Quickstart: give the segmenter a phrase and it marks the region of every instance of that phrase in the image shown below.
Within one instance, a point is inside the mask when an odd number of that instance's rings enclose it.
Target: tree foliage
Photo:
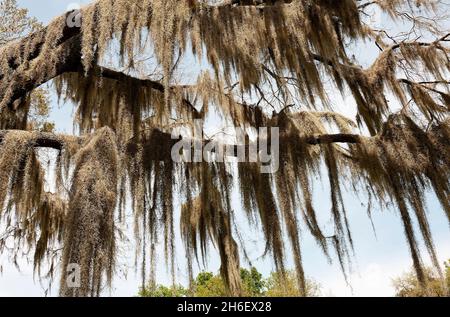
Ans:
[[[272,257],[277,272],[284,273],[287,249],[292,250],[298,287],[302,296],[307,293],[299,231],[301,220],[328,260],[336,256],[345,275],[353,248],[353,240],[343,197],[343,185],[383,207],[393,203],[398,210],[419,284],[426,287],[427,278],[418,244],[421,235],[436,270],[441,273],[426,213],[425,192],[432,190],[450,220],[450,141],[449,46],[450,34],[438,20],[449,6],[437,0],[341,1],[317,0],[251,1],[99,0],[81,9],[56,18],[48,26],[0,46],[0,180],[0,216],[8,228],[0,243],[0,251],[10,251],[13,260],[24,249],[35,249],[35,267],[49,259],[48,251],[62,246],[62,264],[81,263],[83,287],[78,290],[66,290],[62,276],[61,295],[97,295],[114,273],[116,249],[115,238],[125,219],[125,202],[130,201],[144,280],[148,253],[152,262],[155,258],[155,244],[162,243],[169,270],[175,275],[175,194],[183,204],[180,216],[181,232],[187,253],[188,270],[191,274],[193,261],[207,257],[211,244],[218,249],[221,261],[221,276],[228,292],[236,296],[243,293],[240,260],[245,248],[234,225],[239,214],[262,232],[266,246],[265,255]],[[222,162],[176,163],[171,160],[172,128],[179,127],[189,139],[197,128],[194,119],[205,119],[217,113],[225,126],[232,124],[243,129],[249,137],[260,127],[278,127],[280,131],[280,171],[272,174],[260,174],[261,162],[238,163],[237,169]],[[74,123],[80,133],[72,136],[27,131],[32,91],[52,80],[60,97],[75,104]],[[57,191],[52,196],[44,192],[42,168],[35,156],[35,148],[53,148],[59,151],[55,173]],[[313,199],[313,179],[319,175],[329,182],[332,229],[321,223]],[[365,22],[370,7],[375,7],[387,17],[405,28],[394,35]],[[352,54],[352,47],[374,42],[378,56],[368,68]],[[351,96],[356,116],[350,119],[339,113],[331,91]],[[182,71],[181,60],[198,60],[199,78],[188,80]],[[231,208],[234,178],[237,182],[243,209],[239,213]],[[12,237],[14,248],[7,248],[5,240]],[[111,54],[115,56],[113,64],[106,59]],[[58,203],[49,205],[49,196]],[[419,231],[413,226],[415,217]]]
[[[17,40],[25,36],[30,33],[35,32],[43,27],[36,18],[29,17],[27,9],[19,8],[16,0],[2,0],[0,3],[0,46],[7,44],[9,42]],[[54,128],[54,123],[48,121],[50,110],[50,104],[49,91],[41,87],[34,90],[29,97],[29,103],[30,107],[29,112],[28,125],[27,129],[32,130],[36,130],[46,132],[52,132]]]
[[[43,27],[42,26],[37,19],[28,17],[28,9],[19,8],[16,0],[2,0],[0,3],[0,45],[4,45],[11,41],[16,40],[32,32],[34,32]]]
[[[303,290],[299,289],[297,281],[296,273],[292,271],[288,271],[285,276],[284,276],[278,272],[273,272],[267,280],[266,283],[266,289],[265,296],[270,297],[300,297],[298,296],[316,297],[321,295],[321,287],[318,283],[313,280],[306,279],[306,284],[305,295],[303,295]]]
[[[438,274],[431,268],[427,268],[426,272],[429,283],[425,289],[421,286],[413,270],[408,272],[399,277],[393,280],[394,289],[395,287],[396,296],[401,297],[450,297],[449,289],[450,291],[450,261],[444,263],[445,269],[445,280],[442,280]]]
[[[241,269],[240,274],[243,290],[243,296],[248,297],[297,297],[302,296],[302,292],[298,287],[297,279],[294,271],[287,271],[284,276],[276,272],[272,273],[268,278],[263,278],[262,274],[255,268],[249,269]],[[170,287],[160,285],[145,288],[139,292],[139,295],[145,297],[183,297],[187,296],[200,297],[226,297],[230,295],[221,276],[208,272],[200,272],[197,276],[192,286],[187,289],[179,285]],[[306,296],[311,297],[320,296],[320,285],[311,280],[307,280],[307,289]]]

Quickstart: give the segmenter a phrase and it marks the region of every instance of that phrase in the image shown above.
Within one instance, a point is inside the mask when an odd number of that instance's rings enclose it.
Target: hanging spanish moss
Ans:
[[[226,171],[220,171],[221,168],[202,166],[198,176],[202,178],[204,177],[200,194],[197,198],[190,200],[183,206],[181,216],[182,221],[181,224],[182,235],[186,242],[187,251],[195,254],[198,260],[198,248],[200,248],[204,258],[207,254],[208,242],[211,241],[218,248],[221,260],[221,264],[220,271],[222,275],[230,293],[238,296],[242,294],[239,267],[239,257],[238,246],[233,237],[231,223],[232,211],[227,193],[230,185],[227,175],[217,175],[216,173],[226,173]],[[220,179],[226,182],[220,184],[220,190],[225,190],[225,195],[221,195],[218,189],[215,187]]]
[[[413,23],[434,40],[414,41],[411,35],[398,42],[364,22],[366,6],[375,6],[396,21],[405,18],[398,11],[429,13],[438,10],[439,4],[431,0],[383,0],[362,4],[358,1],[300,0],[264,1],[99,0],[80,9],[81,25],[69,27],[67,21],[73,11],[53,20],[46,28],[0,47],[0,221],[8,229],[0,237],[0,253],[6,252],[15,263],[24,249],[33,253],[35,272],[40,276],[48,263],[50,276],[62,258],[60,292],[61,296],[98,296],[111,283],[116,267],[116,234],[130,212],[133,217],[136,249],[136,265],[142,269],[142,284],[156,285],[156,255],[159,245],[163,246],[164,259],[175,284],[176,274],[176,225],[179,221],[187,260],[189,278],[192,283],[193,264],[206,265],[210,248],[216,248],[220,257],[220,271],[230,295],[242,296],[239,268],[246,248],[235,225],[237,219],[247,219],[250,227],[263,233],[265,256],[271,259],[276,270],[284,276],[287,258],[292,257],[302,295],[306,295],[306,274],[304,270],[301,229],[305,227],[329,262],[336,258],[347,279],[355,244],[343,196],[348,189],[377,200],[382,208],[392,202],[399,214],[416,272],[422,287],[427,285],[420,246],[422,240],[437,272],[441,272],[428,219],[424,196],[432,190],[450,221],[450,136],[449,33],[440,32],[418,17]],[[197,154],[191,146],[213,141],[222,146],[223,138],[196,138],[204,128],[193,119],[207,119],[216,115],[224,126],[233,125],[247,133],[246,141],[259,143],[262,137],[249,141],[260,127],[280,128],[279,167],[276,173],[261,174],[262,160],[239,162],[173,162],[171,150],[178,141],[193,143],[183,149],[183,155]],[[27,130],[32,91],[51,80],[61,101],[74,103],[76,137]],[[366,68],[351,56],[350,45],[374,41],[381,52]],[[44,161],[37,148],[56,149],[54,192],[47,191]],[[330,87],[355,101],[355,118],[348,118],[336,112]],[[315,178],[329,182],[330,210],[318,209],[313,198]],[[81,288],[70,288],[66,282],[68,265],[80,266]],[[238,192],[242,211],[234,210],[231,197]],[[187,71],[180,66],[185,61],[198,64]],[[151,75],[142,60],[153,60]],[[179,139],[172,139],[173,128],[180,128]],[[244,146],[236,136],[232,148]],[[220,157],[217,147],[206,155]],[[324,215],[330,219],[331,226],[320,222]],[[5,241],[13,238],[14,248],[8,248]],[[107,56],[115,55],[114,70]],[[193,78],[183,81],[179,76],[188,74]]]
[[[62,240],[66,207],[66,201],[55,194],[45,191],[44,180],[44,171],[35,148],[37,141],[37,133],[23,131],[11,131],[1,136],[0,149],[2,165],[0,175],[1,182],[0,211],[0,218],[8,224],[8,230],[0,236],[0,250],[10,256],[15,263],[21,253],[33,251],[35,271],[40,275],[41,264],[47,261],[54,263],[52,247],[58,245]],[[17,243],[13,249],[8,247],[7,242],[12,236]],[[45,273],[53,276],[54,266],[50,265],[49,271]],[[66,137],[68,147],[73,138]]]
[[[412,213],[417,218],[422,236],[433,263],[440,273],[439,266],[425,210],[424,200],[424,193],[430,189],[434,191],[448,217],[449,213],[449,180],[448,167],[450,154],[448,143],[449,124],[448,120],[432,127],[427,131],[419,127],[408,116],[393,116],[386,123],[381,134],[371,139],[365,139],[351,150],[355,152],[354,168],[353,173],[355,178],[364,177],[365,182],[370,188],[382,201],[387,199],[395,202],[399,210],[401,218],[419,281],[423,284],[426,283],[416,235],[412,223]]]
[[[81,286],[77,288],[69,288],[66,282],[66,272],[62,272],[62,280],[60,290],[61,296],[98,296],[104,285],[103,279],[105,274],[108,283],[110,283],[114,272],[115,254],[116,250],[115,241],[115,221],[114,216],[116,207],[118,180],[118,158],[117,147],[114,133],[109,128],[104,128],[97,131],[93,137],[86,142],[76,156],[75,161],[75,168],[72,185],[69,195],[68,213],[66,218],[63,251],[63,267],[67,267],[71,264],[77,264],[80,269]]]

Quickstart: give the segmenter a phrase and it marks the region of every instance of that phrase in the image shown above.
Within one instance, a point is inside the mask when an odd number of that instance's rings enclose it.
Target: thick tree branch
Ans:
[[[54,67],[53,72],[39,76],[43,79],[39,80],[30,76],[25,83],[21,79],[21,74],[16,74],[12,81],[8,80],[7,87],[1,82],[4,78],[0,72],[0,88],[4,91],[0,91],[0,105],[12,109],[16,101],[25,98],[28,93],[43,84],[66,72],[75,72],[84,71],[80,68],[81,60],[80,46],[79,40],[81,31],[81,27],[77,26],[69,26],[68,23],[60,23],[61,19],[67,20],[74,12],[69,12],[57,18],[53,23],[57,23],[64,26],[61,38],[57,41],[55,49],[61,49],[63,55]],[[17,51],[18,56],[27,56],[28,63],[30,63],[39,56],[50,27],[48,26],[20,40],[19,48]],[[237,6],[260,5],[272,5],[278,1],[268,0],[260,0],[256,1],[250,0],[243,0],[237,1],[233,0],[222,5],[231,5]],[[149,86],[159,91],[164,91],[163,84],[147,80],[139,81],[145,86]],[[103,69],[107,75],[118,80],[124,78],[124,74]],[[15,63],[21,58],[12,58],[7,61],[12,71],[21,66]],[[12,91],[7,100],[4,100],[6,87]],[[190,107],[195,109],[189,101],[185,100],[185,104]],[[30,47],[34,48],[32,52],[25,51]],[[8,44],[16,46],[17,42],[15,41]],[[287,4],[292,0],[284,0],[283,2]],[[80,22],[82,25],[82,18]]]
[[[69,40],[56,49],[60,50],[61,61],[56,64],[52,71],[43,75],[38,74],[44,78],[42,80],[38,80],[33,76],[29,76],[25,81],[21,79],[22,74],[17,74],[13,77],[13,81],[10,86],[12,93],[11,97],[6,104],[7,107],[11,109],[16,100],[24,99],[28,93],[58,76],[68,72],[75,72],[79,70],[79,68],[81,57],[81,50],[79,38],[77,37]]]
[[[313,136],[305,138],[306,143],[307,143],[311,145],[330,144],[335,143],[340,143],[355,144],[360,143],[361,137],[360,135],[352,134],[325,134],[323,135]]]
[[[292,0],[228,0],[223,3],[222,6],[256,6],[264,6],[262,5],[268,6],[273,5],[277,3],[283,3],[288,4],[292,3]]]
[[[56,63],[55,67],[49,72],[45,74],[31,74],[26,81],[22,80],[22,74],[17,74],[13,75],[13,80],[7,83],[12,92],[8,100],[0,100],[0,103],[12,110],[16,101],[24,98],[33,90],[45,83],[57,77],[66,73],[84,73],[81,56],[80,27],[70,27],[65,24],[62,37],[58,42],[59,46],[54,49],[59,50],[61,56]],[[137,84],[164,93],[165,88],[162,83],[148,79],[142,79],[130,76],[124,73],[100,66],[95,66],[89,75],[107,78],[119,81],[133,81]],[[33,42],[40,38],[45,39],[45,35],[47,31],[48,27],[21,40],[19,54],[24,54],[23,49],[29,46],[28,43]],[[28,60],[30,63],[39,56],[42,47],[44,42],[36,44],[34,51],[29,54]],[[187,100],[183,99],[184,103],[196,117],[199,117],[199,113],[195,107]],[[14,64],[13,59],[9,63],[12,70],[20,66]],[[177,86],[173,89],[186,87]],[[37,81],[37,75],[42,79]],[[0,73],[0,81],[3,79]],[[15,43],[10,44],[15,46]],[[0,98],[2,94],[0,91]]]
[[[64,148],[66,140],[70,138],[77,141],[81,144],[86,137],[65,136],[65,135],[43,132],[29,131],[31,132],[27,132],[35,147],[42,148],[48,148],[57,150],[61,150]],[[306,144],[315,145],[339,143],[355,144],[360,142],[361,136],[353,134],[325,134],[323,135],[310,136],[303,138],[303,139]],[[13,132],[16,130],[1,130],[0,133],[0,143],[1,143],[9,131]],[[171,134],[157,130],[160,135],[164,135],[164,139],[171,139]],[[285,138],[281,137],[280,143],[288,142],[289,138]],[[237,149],[238,145],[223,145]],[[204,140],[205,144],[210,141]],[[169,142],[167,145],[172,146]]]
[[[147,87],[163,93],[165,92],[165,88],[163,84],[157,81],[146,79],[137,78],[118,71],[114,70],[101,66],[96,66],[93,70],[92,75],[96,76],[110,79],[118,81],[129,81],[134,82],[138,85],[143,87]],[[183,104],[187,107],[194,116],[194,118],[200,118],[200,113],[188,99],[184,98],[182,100]],[[183,86],[172,86],[172,89],[181,89],[190,87],[185,85]]]
[[[58,150],[62,150],[64,148],[66,140],[68,140],[69,137],[52,133],[44,132],[40,132],[32,131],[34,132],[22,131],[29,134],[29,138],[34,146],[38,148],[46,148]],[[2,143],[4,139],[9,132],[18,132],[15,130],[2,130],[0,133],[0,143]],[[82,143],[83,137],[74,137],[70,136],[73,140],[77,140]]]

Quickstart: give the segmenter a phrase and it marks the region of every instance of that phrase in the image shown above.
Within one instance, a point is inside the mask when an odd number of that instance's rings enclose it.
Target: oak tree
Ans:
[[[292,0],[276,1],[258,0],[191,1],[169,0],[97,0],[79,10],[68,12],[25,37],[0,44],[0,218],[6,229],[0,240],[0,250],[14,258],[29,249],[33,250],[36,270],[61,247],[61,296],[97,296],[115,273],[119,225],[125,221],[126,206],[132,206],[137,248],[145,278],[147,263],[155,260],[155,245],[161,242],[169,269],[175,275],[175,223],[179,220],[190,275],[194,261],[206,256],[212,244],[220,254],[222,277],[230,294],[241,295],[240,262],[246,247],[235,225],[236,217],[245,217],[263,233],[267,256],[272,257],[276,270],[284,273],[287,250],[291,250],[299,289],[306,293],[299,229],[302,221],[327,259],[336,256],[345,273],[354,243],[343,198],[343,185],[382,207],[394,204],[399,213],[419,284],[425,286],[427,281],[418,244],[421,235],[436,270],[440,271],[426,212],[425,192],[433,191],[450,220],[450,153],[449,34],[444,14],[449,6],[438,0]],[[262,161],[227,164],[220,162],[173,162],[170,151],[177,141],[170,137],[175,126],[189,139],[198,127],[197,121],[217,113],[224,124],[242,128],[251,137],[259,127],[280,128],[279,169],[276,173],[261,173]],[[75,105],[74,122],[78,133],[71,135],[28,130],[31,93],[51,80],[62,99]],[[322,174],[329,185],[330,211],[333,227],[325,230],[313,200],[313,178]],[[44,167],[36,154],[41,147],[58,151],[54,174],[55,192],[45,192]],[[81,267],[81,288],[67,287],[65,269],[74,262]],[[398,34],[367,21],[374,12],[398,24]],[[348,95],[346,107],[357,114],[348,119],[337,106],[336,92]],[[377,57],[367,66],[353,51],[361,44]],[[232,209],[232,190],[240,191],[242,211]],[[175,198],[184,205],[176,211]]]

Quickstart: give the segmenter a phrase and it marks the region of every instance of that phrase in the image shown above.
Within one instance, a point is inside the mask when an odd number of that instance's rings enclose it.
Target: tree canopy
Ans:
[[[25,250],[33,250],[36,270],[40,275],[41,264],[55,257],[53,250],[62,249],[60,294],[64,296],[97,296],[114,275],[120,223],[124,222],[127,202],[131,205],[135,225],[136,247],[145,277],[147,258],[154,262],[155,243],[162,243],[168,268],[175,274],[175,217],[179,216],[190,276],[194,261],[206,258],[211,244],[218,249],[221,261],[221,275],[230,294],[241,295],[240,259],[245,255],[245,246],[235,226],[236,217],[242,216],[263,233],[267,255],[272,258],[277,271],[284,272],[288,249],[292,251],[299,290],[306,291],[299,231],[301,219],[327,259],[337,258],[345,274],[352,253],[353,241],[343,197],[344,186],[384,208],[392,202],[398,210],[419,284],[425,287],[427,280],[419,247],[420,234],[436,270],[442,276],[426,212],[425,192],[433,191],[450,221],[450,145],[449,34],[444,14],[449,6],[439,0],[341,0],[226,0],[222,1],[178,0],[99,0],[56,18],[45,27],[31,32],[28,36],[0,43],[0,218],[7,230],[0,237],[0,250],[15,259]],[[183,138],[191,138],[198,126],[196,119],[206,119],[213,114],[219,115],[223,124],[239,127],[251,138],[257,128],[276,127],[280,129],[279,170],[275,173],[260,173],[261,162],[243,162],[236,165],[222,162],[173,162],[170,151],[176,141],[170,137],[175,126]],[[31,93],[51,80],[61,100],[75,104],[74,124],[78,132],[72,135],[33,131],[29,126]],[[323,175],[330,188],[332,230],[323,230],[313,199],[313,177]],[[37,153],[37,148],[50,148],[58,151],[54,174],[55,192],[46,192],[44,169]],[[371,8],[401,26],[397,35],[367,22]],[[350,95],[356,116],[349,119],[338,110],[332,91]],[[81,288],[68,288],[64,269],[71,263],[78,263],[81,269]],[[355,46],[371,44],[377,56],[368,67],[351,52]],[[231,199],[233,189],[239,190],[243,211],[233,210]],[[190,64],[189,75],[181,68],[187,58]],[[183,203],[181,211],[175,210],[174,197]]]
[[[0,45],[4,45],[11,41],[21,38],[29,33],[34,32],[43,27],[36,19],[28,16],[28,10],[24,9],[18,7],[16,0],[2,0],[0,3]]]
[[[401,276],[394,279],[393,284],[395,288],[397,298],[398,297],[446,297],[450,296],[449,289],[450,291],[450,261],[444,262],[445,270],[445,280],[442,280],[438,274],[436,274],[432,268],[426,268],[425,272],[426,272],[428,281],[427,288],[424,289],[420,284],[413,270],[405,273]]]
[[[268,278],[263,278],[262,274],[254,267],[249,269],[241,269],[240,274],[242,285],[243,296],[248,297],[297,297],[301,296],[302,292],[298,287],[297,279],[294,271],[287,271],[284,276],[278,272],[272,272]],[[153,285],[140,290],[139,295],[145,297],[183,297],[187,296],[200,297],[227,297],[229,294],[224,282],[220,275],[215,275],[210,272],[200,272],[197,276],[190,288],[187,289],[179,285],[169,287],[161,285]],[[303,296],[314,297],[320,296],[321,292],[321,286],[312,280],[306,279],[306,294]]]

